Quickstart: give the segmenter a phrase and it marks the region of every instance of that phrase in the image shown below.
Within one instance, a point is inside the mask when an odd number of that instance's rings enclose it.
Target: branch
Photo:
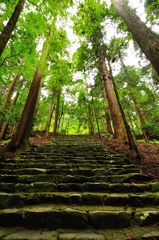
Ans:
[[[23,49],[22,49],[19,53],[11,55],[12,56],[8,56],[5,58],[4,59],[0,64],[0,67],[5,63],[7,59],[9,59],[13,57],[19,56],[22,52],[26,50],[27,48]],[[28,49],[29,49],[29,48],[28,47]]]
[[[46,21],[47,22],[48,21],[46,17],[45,16],[45,15],[41,9],[40,10],[41,5],[43,5],[45,2],[45,0],[42,1],[42,3],[38,5],[33,2],[30,0],[28,0],[29,3],[35,6],[38,11],[42,14]]]

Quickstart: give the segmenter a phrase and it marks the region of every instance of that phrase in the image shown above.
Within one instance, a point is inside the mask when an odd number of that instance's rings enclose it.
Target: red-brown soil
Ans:
[[[155,179],[153,180],[159,181],[159,144],[149,143],[143,143],[139,142],[137,143],[141,154],[142,156],[142,161],[140,162],[136,160],[135,153],[131,150],[129,148],[128,144],[127,144],[124,142],[118,140],[114,140],[106,139],[103,137],[101,140],[104,145],[110,149],[123,153],[127,156],[141,169],[143,173],[150,174]]]

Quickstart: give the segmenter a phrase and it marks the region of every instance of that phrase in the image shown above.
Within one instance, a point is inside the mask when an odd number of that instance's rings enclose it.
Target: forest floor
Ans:
[[[140,152],[142,156],[142,160],[141,162],[136,160],[135,154],[134,151],[130,150],[128,144],[122,141],[111,139],[107,139],[104,137],[103,136],[101,140],[104,145],[110,149],[114,150],[118,152],[123,153],[128,157],[140,168],[142,172],[148,174],[152,176],[154,180],[159,181],[159,144],[157,143],[153,143],[153,141],[146,143],[141,142],[139,141],[137,142]]]

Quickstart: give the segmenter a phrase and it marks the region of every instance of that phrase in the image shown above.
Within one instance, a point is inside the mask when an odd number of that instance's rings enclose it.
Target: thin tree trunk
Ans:
[[[69,120],[66,125],[65,132],[66,130],[66,134],[68,134],[69,130],[70,122]]]
[[[12,136],[14,134],[16,126],[13,124],[12,124],[9,131],[10,136]]]
[[[5,135],[7,131],[6,132],[8,125],[8,123],[10,118],[9,116],[6,120],[6,121],[3,122],[1,127],[0,136],[0,140],[4,139],[5,137]],[[19,87],[13,100],[12,105],[10,109],[10,113],[12,113],[15,105],[19,96],[20,92],[21,89],[24,81],[24,79],[22,79],[22,80]]]
[[[5,97],[4,104],[2,105],[1,112],[5,111],[5,109],[9,106],[11,99],[12,95],[13,95],[16,84],[20,77],[20,76],[18,73],[14,78],[10,85],[10,86]]]
[[[57,133],[57,131],[59,116],[59,111],[60,103],[61,89],[60,89],[57,94],[56,109],[55,115],[55,119],[53,131],[53,135],[54,137]]]
[[[52,37],[53,31],[51,30],[43,46],[42,54],[40,59],[39,64],[35,72],[34,76],[25,105],[19,122],[18,125],[16,132],[12,138],[10,143],[7,145],[6,150],[9,151],[14,151],[18,148],[24,147],[28,147],[29,141],[30,132],[32,127],[33,119],[34,114],[38,98],[40,88],[41,84],[42,75],[45,68],[46,63],[49,49]]]
[[[112,73],[112,70],[109,60],[108,61],[110,73],[111,74],[113,83],[114,89],[117,99],[120,109],[122,116],[126,131],[127,137],[129,144],[130,149],[134,150],[136,152],[136,156],[137,160],[141,161],[142,160],[142,156],[138,147],[135,141],[134,137],[132,133],[129,125],[127,121],[126,116],[121,104],[118,93],[115,81],[114,80]]]
[[[104,100],[105,110],[105,115],[107,127],[107,130],[110,135],[114,135],[113,130],[111,123],[111,121],[109,111],[108,100],[106,95],[105,86],[103,89]]]
[[[80,133],[80,129],[82,125],[82,121],[83,120],[79,119],[77,130],[78,135]]]
[[[92,112],[91,107],[89,101],[88,103],[88,121],[89,133],[90,135],[94,135],[94,129],[92,116]]]
[[[98,133],[99,138],[101,138],[100,128],[99,126],[98,115],[97,117],[98,113],[97,115],[97,110],[95,106],[94,99],[91,91],[92,103],[93,109],[94,111],[95,119],[97,127]]]
[[[61,112],[58,123],[58,131],[59,131],[61,123],[62,116],[64,115],[64,98],[63,100],[61,110]]]
[[[63,130],[64,123],[65,119],[65,114],[63,114],[61,122],[61,129]]]
[[[130,89],[130,96],[134,104],[137,115],[139,119],[141,128],[145,139],[147,142],[149,137],[149,133],[148,129],[145,129],[141,127],[146,125],[146,121],[139,107],[136,99],[132,91]],[[122,57],[120,53],[119,52],[120,61],[121,59],[121,64],[124,70],[126,77],[126,79],[125,80],[130,88],[131,89],[133,87],[130,79],[129,78],[129,74],[127,70]]]
[[[19,0],[14,10],[14,11],[7,24],[4,28],[0,36],[0,56],[1,56],[8,42],[11,37],[11,35],[15,27],[19,17],[24,5],[25,1],[26,0]]]
[[[143,134],[146,141],[148,141],[149,137],[149,133],[148,129],[145,128],[146,122],[146,121],[139,107],[138,106],[137,102],[134,96],[133,95],[131,96],[134,103],[135,108],[138,118],[140,122],[140,124],[141,130]]]
[[[5,113],[6,109],[8,109],[10,105],[12,95],[13,95],[16,84],[20,77],[20,76],[18,73],[14,78],[12,82],[13,83],[11,83],[6,95],[4,100],[4,104],[2,106],[0,110],[1,114],[0,119],[0,129],[2,129],[2,126],[4,121],[2,115],[2,113]]]
[[[104,85],[105,89],[108,99],[109,106],[113,123],[114,129],[114,133],[115,137],[122,140],[126,140],[127,139],[125,131],[124,126],[123,120],[121,115],[120,110],[116,97],[113,86],[111,78],[106,66],[105,59],[105,55],[103,50],[101,50],[99,56],[99,68],[101,73],[103,77]]]
[[[135,11],[128,6],[125,0],[111,0],[112,3],[115,8],[128,27],[134,38],[139,45],[142,50],[145,54],[147,58],[151,63],[155,70],[159,78],[159,36],[148,28],[145,23],[144,24],[136,14]]]
[[[48,119],[46,125],[46,132],[49,133],[51,122],[53,114],[55,107],[54,102],[53,104],[53,100],[50,106],[48,117]]]

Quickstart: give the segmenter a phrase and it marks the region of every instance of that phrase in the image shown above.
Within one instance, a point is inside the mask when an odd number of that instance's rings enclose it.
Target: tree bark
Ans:
[[[28,147],[29,141],[30,132],[32,128],[33,118],[35,110],[37,103],[39,93],[41,84],[42,75],[45,68],[46,63],[49,49],[53,33],[52,28],[47,38],[43,45],[43,48],[41,58],[40,58],[38,66],[35,72],[34,76],[29,92],[23,111],[20,120],[18,124],[17,129],[10,142],[6,147],[6,151],[14,151],[19,148],[26,147]]]
[[[103,77],[104,85],[107,97],[108,97],[108,101],[112,119],[114,128],[114,133],[115,137],[122,140],[126,140],[127,139],[124,126],[123,120],[121,115],[119,106],[117,100],[114,90],[111,78],[106,66],[105,59],[105,55],[103,50],[101,50],[99,54],[99,68],[101,73]]]
[[[111,123],[110,114],[109,113],[108,100],[106,95],[105,86],[103,89],[104,100],[105,110],[105,115],[107,127],[107,130],[110,135],[114,135],[113,130]]]
[[[57,94],[56,108],[55,119],[53,132],[53,136],[55,136],[57,134],[57,130],[59,117],[59,111],[60,103],[61,89],[60,89]]]
[[[46,125],[46,132],[49,133],[51,122],[53,114],[55,107],[54,103],[53,102],[52,100],[49,111],[48,118]]]
[[[2,124],[0,134],[0,140],[3,140],[5,137],[5,135],[7,131],[9,121],[10,117],[8,115],[8,117]],[[14,107],[16,103],[20,93],[20,91],[22,87],[24,80],[23,78],[18,89],[11,105],[10,109],[10,113],[12,113],[14,109]]]
[[[61,126],[61,121],[64,114],[64,99],[63,99],[62,103],[61,106],[62,104],[61,109],[61,113],[59,117],[58,125],[57,130],[58,128],[58,132]]]
[[[36,70],[33,81],[31,85],[28,97],[26,101],[25,106],[22,113],[16,132],[11,141],[7,146],[7,151],[13,151],[20,147],[24,147],[28,145],[28,140],[30,132],[34,113],[38,96],[40,86],[41,82],[42,74],[41,69],[38,67]]]
[[[133,37],[136,41],[142,50],[145,54],[148,60],[150,61],[158,76],[159,78],[159,36],[148,28],[145,23],[142,22],[133,9],[132,9],[127,5],[125,0],[111,0],[112,3],[119,15],[124,21],[128,27],[129,31],[132,33]]]
[[[129,145],[130,149],[134,150],[136,154],[136,159],[140,161],[142,160],[142,156],[138,147],[135,141],[134,137],[132,133],[129,125],[127,121],[126,116],[120,101],[117,89],[116,84],[113,77],[112,73],[112,69],[109,61],[108,59],[109,68],[111,77],[112,77],[113,84],[116,97],[119,105],[120,111],[122,115],[122,117],[125,127],[126,132]]]
[[[9,20],[7,24],[4,28],[0,36],[0,56],[1,56],[8,42],[15,27],[19,17],[24,5],[25,1],[26,0],[19,0],[19,1],[16,6],[12,15]]]
[[[8,109],[11,101],[11,98],[14,92],[15,87],[17,82],[20,77],[20,76],[18,73],[14,78],[8,90],[4,100],[4,104],[2,106],[0,110],[1,114],[0,119],[0,129],[1,129],[3,124],[3,120],[2,113],[5,113],[6,109]]]
[[[97,127],[98,135],[100,139],[101,137],[101,136],[99,124],[98,118],[97,109],[96,109],[94,100],[92,92],[91,91],[92,103],[92,104],[94,112],[95,119]]]
[[[3,105],[2,106],[1,112],[5,110],[8,106],[11,100],[12,95],[13,95],[16,84],[20,77],[20,76],[18,73],[14,78],[10,85],[10,86],[5,97],[5,101]]]
[[[146,141],[148,141],[149,137],[149,129],[148,129],[144,126],[146,125],[146,121],[143,115],[143,114],[140,109],[136,100],[134,96],[132,94],[132,99],[134,103],[135,109],[140,123],[140,127]]]
[[[131,89],[133,86],[130,79],[129,78],[129,74],[125,65],[122,57],[120,53],[119,54],[120,58],[122,67],[123,67],[125,74],[126,78],[125,80],[130,88],[129,93],[130,91],[130,98],[131,98],[133,102],[135,107],[136,113],[140,122],[141,129],[143,133],[145,140],[148,141],[149,135],[149,130],[145,128],[143,128],[141,127],[146,125],[146,121],[144,116],[140,109],[140,108],[136,99],[136,98],[131,90]]]
[[[88,103],[88,121],[89,133],[90,135],[94,135],[94,129],[92,116],[92,112],[91,107],[89,101]]]

